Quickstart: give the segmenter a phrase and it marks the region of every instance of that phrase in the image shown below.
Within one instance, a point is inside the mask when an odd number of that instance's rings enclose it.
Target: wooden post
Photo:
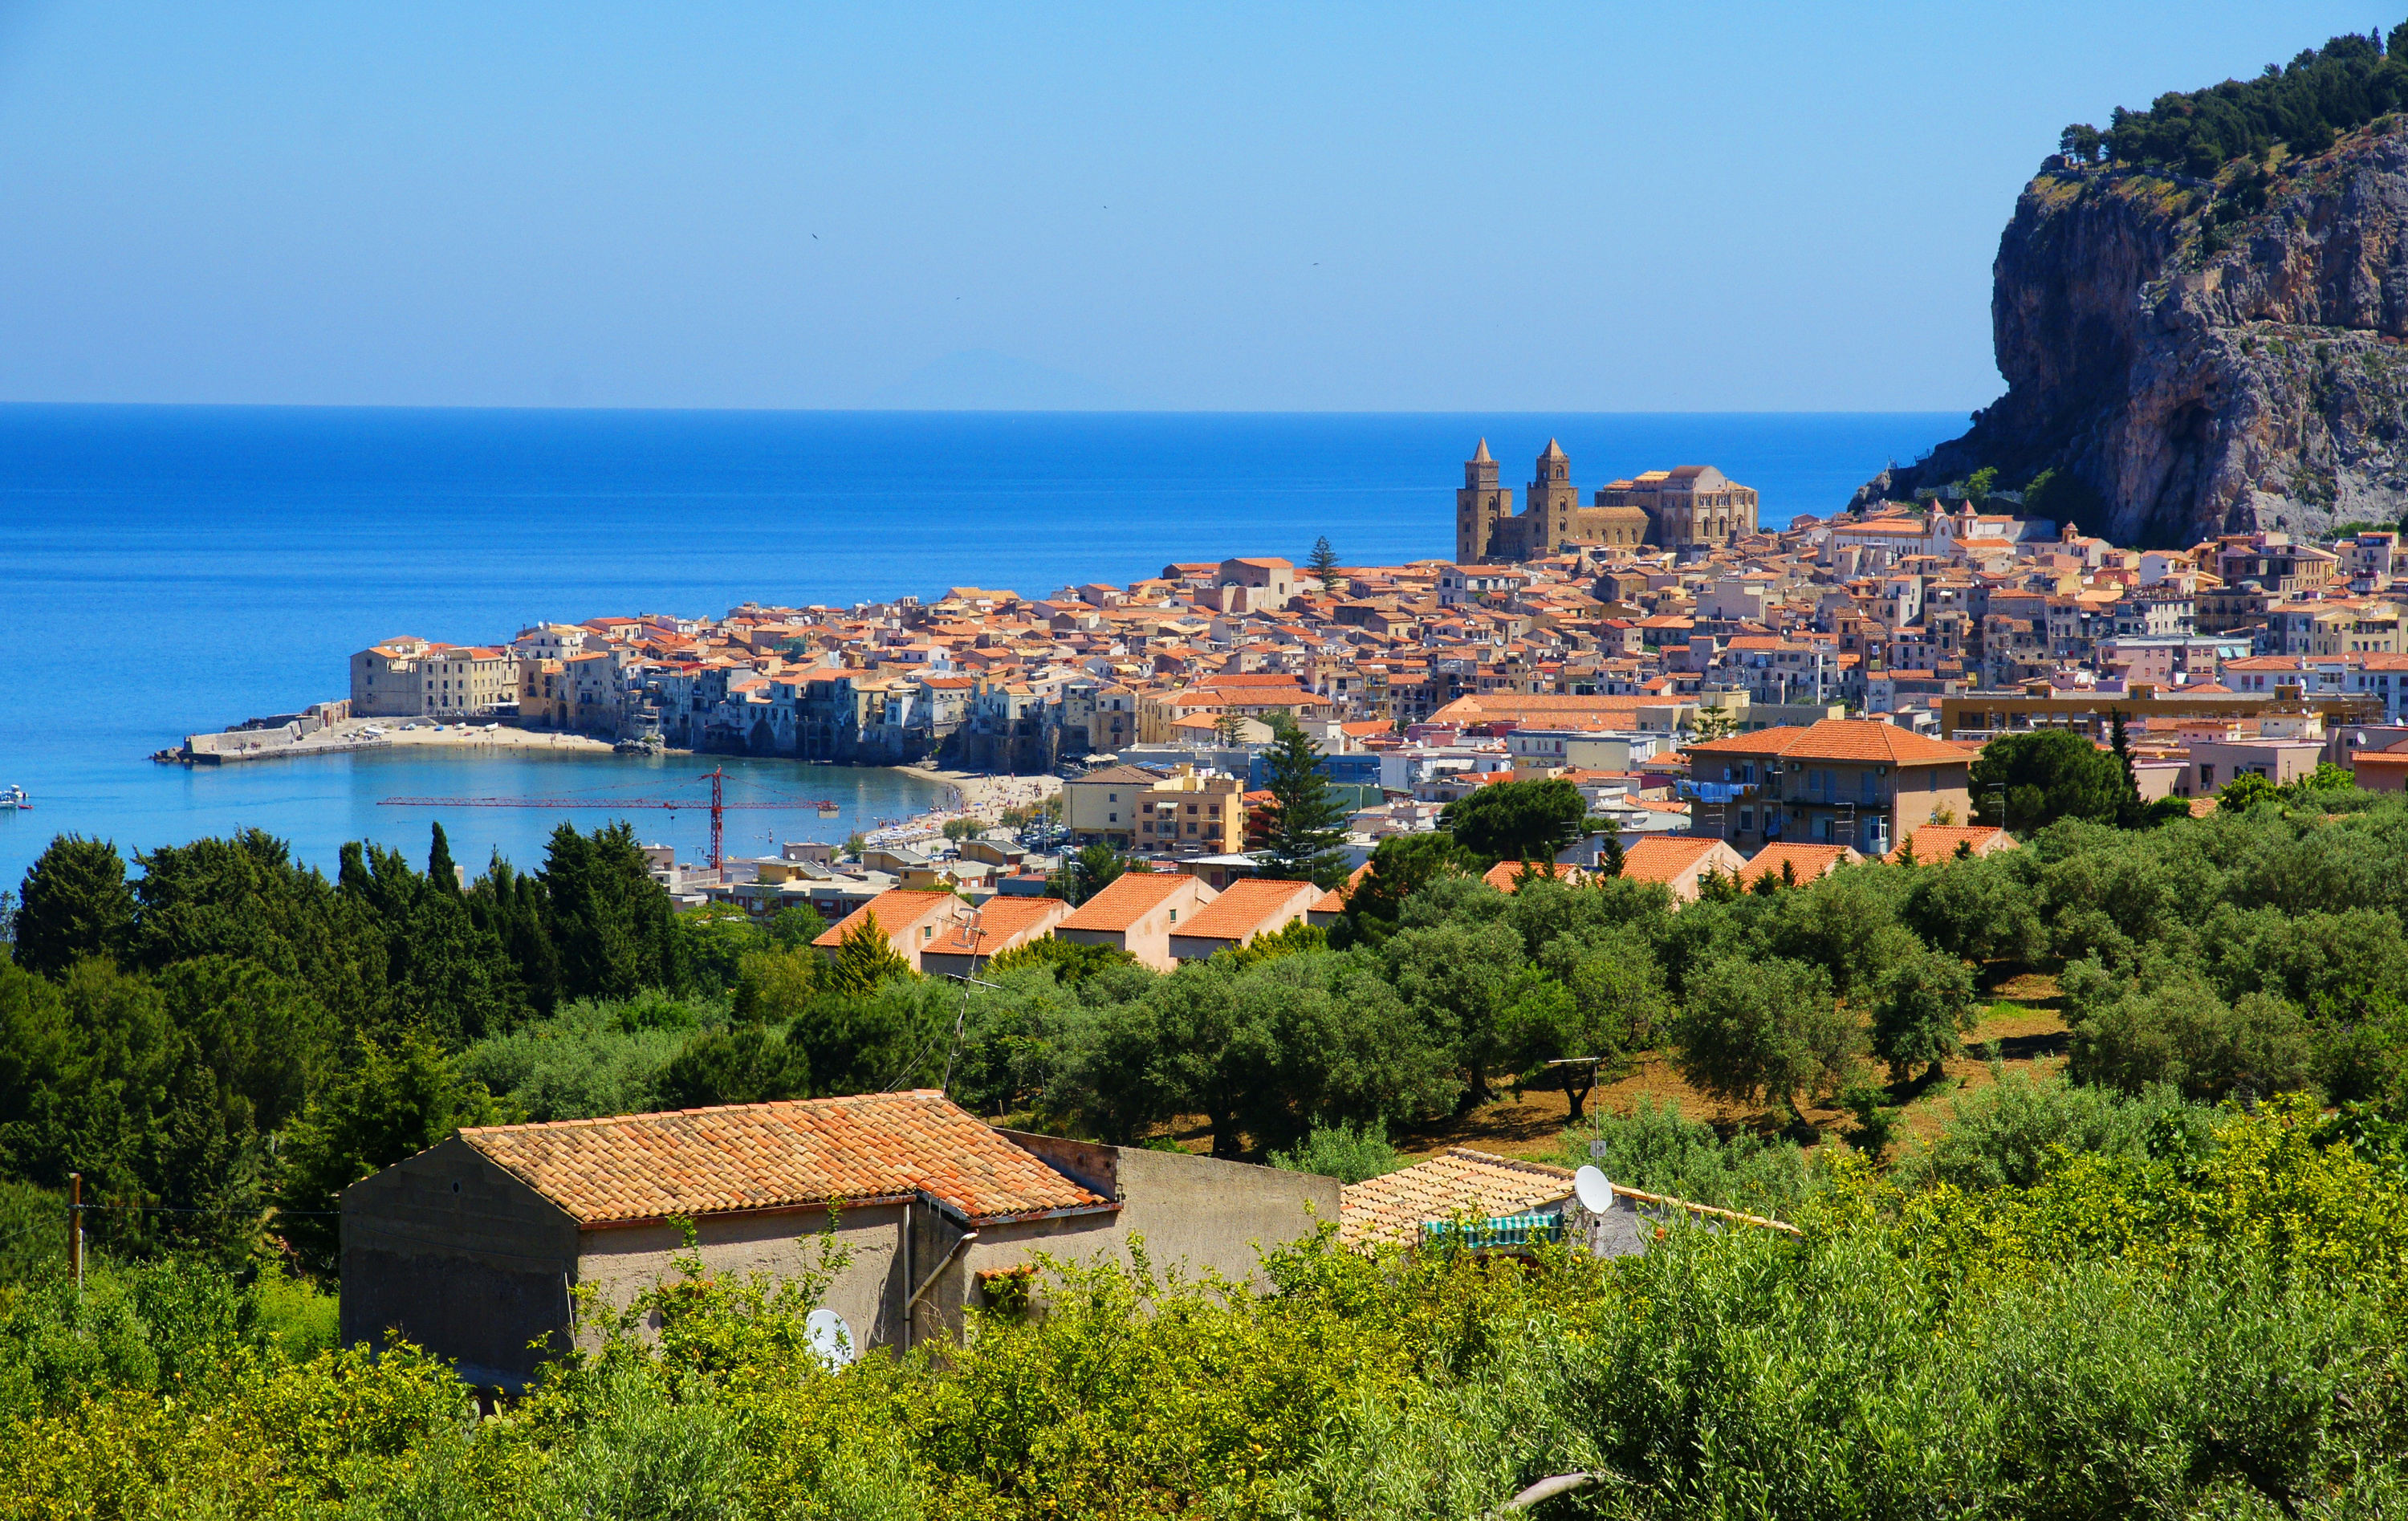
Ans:
[[[70,1173],[70,1227],[68,1245],[69,1260],[79,1296],[83,1288],[83,1232],[81,1221],[81,1181],[79,1172]]]

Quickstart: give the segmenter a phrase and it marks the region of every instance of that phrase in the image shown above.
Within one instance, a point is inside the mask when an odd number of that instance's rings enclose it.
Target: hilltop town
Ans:
[[[2276,531],[2219,537],[2185,549],[2134,551],[2020,512],[2019,501],[1973,482],[1766,529],[1754,490],[1706,466],[1651,471],[1581,493],[1565,452],[1548,440],[1519,504],[1483,439],[1455,495],[1455,557],[1358,567],[1323,544],[1305,565],[1268,555],[1167,565],[1147,579],[1026,592],[972,585],[850,607],[741,605],[718,617],[639,613],[533,626],[490,647],[394,637],[351,657],[349,699],[280,721],[291,734],[347,721],[505,722],[523,731],[811,760],[1077,777],[1101,762],[1222,782],[1224,827],[1170,841],[1145,838],[1119,817],[1068,820],[1082,838],[1179,856],[1240,851],[1275,714],[1312,735],[1333,782],[1352,786],[1357,852],[1389,834],[1433,827],[1439,808],[1488,778],[1564,773],[1631,834],[1698,830],[1761,840],[1771,825],[1699,791],[1676,746],[1705,738],[1870,718],[1940,742],[1975,742],[2006,729],[2071,723],[2104,738],[2111,709],[2127,715],[2143,796],[2206,796],[2243,770],[2283,782],[2358,747],[2388,744],[2408,685],[2396,531],[2362,531],[2313,545]],[[1890,809],[1819,823],[1815,839],[1887,850],[1921,822]]]

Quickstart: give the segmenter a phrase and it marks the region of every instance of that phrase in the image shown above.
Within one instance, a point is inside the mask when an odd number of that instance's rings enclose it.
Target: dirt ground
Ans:
[[[1928,1138],[1941,1129],[1955,1094],[1992,1083],[1985,1048],[1994,1041],[2002,1071],[2041,1075],[2063,1069],[2070,1034],[2061,1015],[2061,997],[2054,975],[2028,972],[1991,990],[1988,1014],[1965,1041],[1965,1055],[1945,1064],[1942,1080],[1929,1083],[1922,1072],[1891,1090],[1891,1101],[1901,1106],[1899,1143]],[[1400,1154],[1421,1157],[1458,1144],[1507,1155],[1555,1161],[1569,1119],[1569,1103],[1561,1090],[1529,1090],[1519,1099],[1501,1088],[1496,1100],[1463,1115],[1390,1135]],[[1650,1054],[1628,1074],[1588,1094],[1584,1112],[1627,1113],[1642,1095],[1660,1104],[1677,1100],[1684,1115],[1730,1128],[1778,1129],[1786,1115],[1707,1099],[1683,1081],[1665,1055]],[[1808,1103],[1805,1117],[1833,1141],[1854,1118],[1832,1103]],[[1170,1138],[1190,1151],[1209,1151],[1210,1138],[1198,1119],[1181,1119],[1167,1129]],[[1873,1081],[1887,1083],[1886,1069],[1869,1061],[1862,1070]]]

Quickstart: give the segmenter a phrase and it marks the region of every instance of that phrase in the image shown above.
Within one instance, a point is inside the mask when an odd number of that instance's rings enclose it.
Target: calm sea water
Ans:
[[[657,610],[716,614],[741,602],[839,603],[972,583],[1039,595],[1088,580],[1125,582],[1175,561],[1264,553],[1302,560],[1321,534],[1353,564],[1450,554],[1453,489],[1482,436],[1516,482],[1550,437],[1561,439],[1582,487],[1650,467],[1709,462],[1762,492],[1766,522],[1835,509],[1867,476],[1959,430],[1958,414],[1514,415],[708,413],[0,406],[0,782],[26,785],[37,807],[0,816],[0,883],[12,883],[54,832],[96,833],[131,851],[257,825],[330,869],[343,839],[370,837],[423,856],[428,813],[378,805],[387,796],[700,795],[692,778],[716,762],[386,754],[186,771],[142,758],[183,735],[346,694],[345,656],[388,635],[499,642],[529,622]],[[891,771],[731,762],[730,798],[789,796],[839,800],[842,814],[732,812],[731,846],[825,838],[929,805],[930,789]],[[475,809],[439,812],[460,860],[540,863],[542,839],[562,816],[592,827],[611,813]],[[700,851],[700,815],[647,810],[631,815],[644,836]]]

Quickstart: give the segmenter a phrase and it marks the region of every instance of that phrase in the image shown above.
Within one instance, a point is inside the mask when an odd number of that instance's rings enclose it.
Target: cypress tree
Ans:
[[[427,870],[428,878],[437,891],[457,894],[461,887],[460,875],[450,852],[446,833],[438,820],[432,825],[432,838]]]
[[[2121,779],[2122,795],[2117,807],[2117,824],[2128,828],[2137,825],[2143,807],[2128,739],[2126,719],[2122,710],[2111,710],[2111,751],[2117,764]]]

